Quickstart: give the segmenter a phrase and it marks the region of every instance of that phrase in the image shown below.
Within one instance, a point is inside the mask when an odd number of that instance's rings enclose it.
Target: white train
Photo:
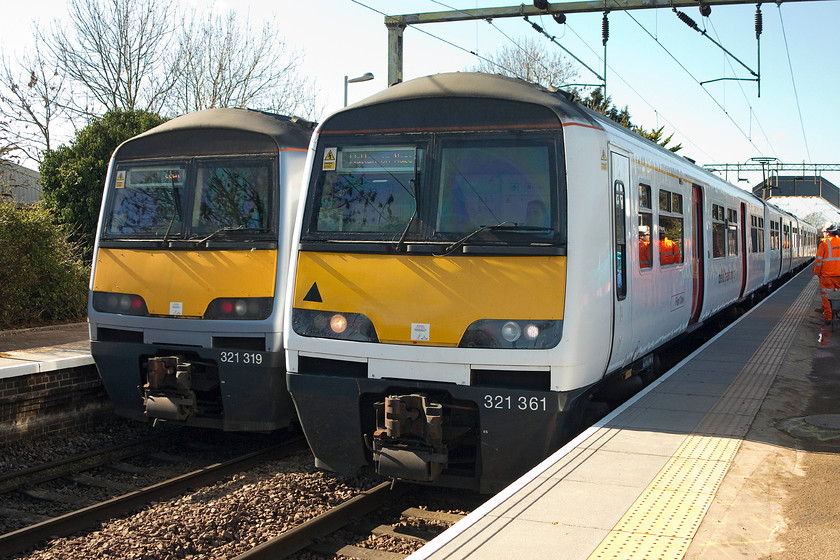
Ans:
[[[318,466],[351,473],[370,466],[384,476],[494,491],[548,455],[574,433],[588,404],[616,384],[632,383],[653,363],[656,350],[736,303],[745,301],[808,262],[816,252],[817,230],[665,149],[570,101],[567,95],[506,77],[472,73],[433,75],[400,84],[330,116],[319,125],[312,139],[288,282],[286,329],[287,383]]]

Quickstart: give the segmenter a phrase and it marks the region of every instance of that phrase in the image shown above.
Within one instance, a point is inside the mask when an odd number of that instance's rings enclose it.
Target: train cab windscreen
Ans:
[[[202,242],[212,235],[215,243],[223,240],[242,241],[248,239],[271,238],[276,222],[271,216],[275,196],[271,160],[213,160],[119,164],[114,171],[102,235],[103,240],[180,240]]]
[[[430,137],[421,142],[358,145],[330,140],[318,153],[318,167],[313,174],[302,241],[343,241],[390,242],[398,240],[414,244],[444,244],[506,246],[555,246],[561,243],[561,199],[556,177],[555,148],[551,139],[453,139]]]

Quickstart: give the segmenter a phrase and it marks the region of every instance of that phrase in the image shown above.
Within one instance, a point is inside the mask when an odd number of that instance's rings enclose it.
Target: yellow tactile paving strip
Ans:
[[[794,334],[816,292],[817,284],[812,280],[743,368],[733,383],[684,442],[631,507],[590,556],[588,560],[678,560],[683,558],[736,455],[748,428],[770,387],[794,338]]]

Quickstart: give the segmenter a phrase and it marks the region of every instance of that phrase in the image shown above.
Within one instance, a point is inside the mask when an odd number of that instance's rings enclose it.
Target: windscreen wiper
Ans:
[[[259,233],[265,233],[271,230],[268,228],[263,228],[245,227],[241,225],[236,227],[226,226],[220,227],[205,237],[200,239],[191,238],[189,241],[195,242],[198,246],[205,243],[212,238],[222,233],[237,232],[245,231]]]
[[[403,250],[404,243],[407,235],[417,216],[418,207],[417,200],[417,187],[419,183],[418,148],[415,145],[414,150],[414,178],[410,179],[409,182],[412,187],[412,191],[408,191],[414,201],[414,210],[399,238],[394,251],[398,253]],[[400,184],[404,188],[405,188],[397,178],[391,174]]]
[[[446,256],[454,252],[476,235],[486,230],[513,232],[531,233],[538,232],[549,232],[553,231],[553,227],[522,225],[515,222],[502,222],[494,225],[486,225],[482,226],[446,247],[443,253],[433,255],[436,256]]]

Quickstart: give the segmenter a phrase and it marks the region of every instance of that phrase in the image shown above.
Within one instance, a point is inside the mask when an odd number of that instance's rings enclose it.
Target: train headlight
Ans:
[[[95,310],[100,312],[144,316],[149,315],[145,301],[140,295],[94,291],[92,295],[92,303]]]
[[[217,298],[210,302],[203,316],[204,319],[241,320],[263,320],[269,317],[273,310],[274,298],[270,297],[266,298],[249,298]]]
[[[301,336],[326,338],[367,342],[378,342],[378,337],[371,320],[362,314],[354,313],[338,313],[330,311],[319,311],[294,308],[292,312],[292,329]]]
[[[540,332],[540,328],[536,325],[532,323],[530,323],[525,326],[524,330],[524,334],[527,340],[536,340],[539,336]]]
[[[520,337],[522,333],[522,329],[515,321],[509,321],[503,325],[501,329],[501,336],[507,341],[511,343],[516,342]]]
[[[345,316],[341,314],[334,314],[330,319],[330,327],[334,333],[339,335],[343,333],[347,328],[348,324],[347,320]]]
[[[562,321],[558,320],[533,321],[499,320],[482,319],[474,322],[467,328],[460,342],[458,347],[481,348],[536,349],[545,349],[555,347],[559,342],[562,335]]]

